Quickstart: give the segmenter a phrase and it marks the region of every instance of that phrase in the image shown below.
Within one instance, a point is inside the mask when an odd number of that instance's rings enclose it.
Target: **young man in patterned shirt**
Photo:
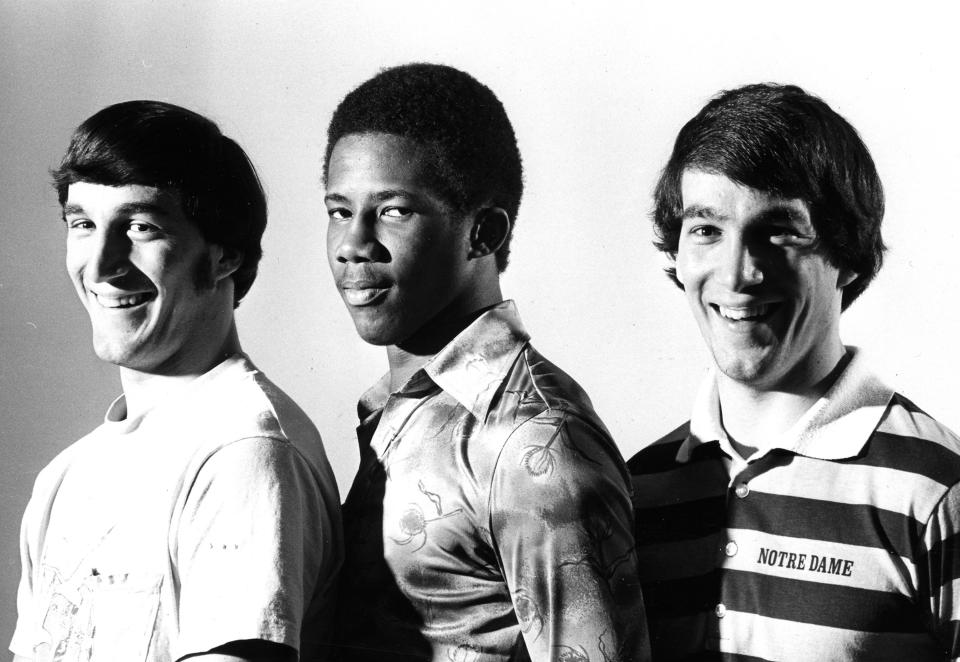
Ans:
[[[859,349],[841,344],[839,317],[878,273],[884,248],[880,228],[884,207],[883,191],[871,157],[853,127],[819,99],[794,86],[751,85],[719,95],[682,129],[656,189],[654,221],[660,248],[674,260],[670,274],[684,292],[715,365],[696,398],[690,421],[632,458],[639,555],[655,660],[946,660],[959,656],[960,571],[960,439],[873,375]]]
[[[499,284],[522,191],[520,154],[505,110],[492,92],[467,74],[446,66],[415,64],[388,69],[357,88],[342,101],[330,122],[324,172],[328,215],[328,256],[337,286],[362,339],[387,348],[389,371],[359,402],[361,465],[344,507],[347,561],[342,574],[339,635],[343,659],[422,660],[470,662],[515,660],[646,660],[648,650],[634,549],[628,475],[617,448],[579,386],[532,348],[512,302],[503,300]]]

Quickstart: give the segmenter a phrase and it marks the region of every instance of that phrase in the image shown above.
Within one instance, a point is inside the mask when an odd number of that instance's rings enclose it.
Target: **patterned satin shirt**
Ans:
[[[517,660],[606,661],[648,660],[649,652],[632,529],[629,479],[622,457],[580,386],[532,348],[511,301],[488,309],[395,393],[387,393],[387,375],[359,401],[361,466],[344,506],[346,560],[341,577],[340,656],[348,660],[421,660],[472,662]]]

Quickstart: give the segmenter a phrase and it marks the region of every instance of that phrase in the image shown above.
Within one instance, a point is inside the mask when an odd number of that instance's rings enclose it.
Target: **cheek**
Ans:
[[[675,273],[677,279],[684,287],[686,290],[687,284],[687,271],[685,262],[679,258],[679,256],[674,262]]]
[[[839,298],[841,294],[838,284],[840,273],[838,269],[830,265],[820,258],[798,265],[796,276],[801,287],[807,290],[811,298],[815,299],[814,305],[829,306],[834,298]]]
[[[677,278],[687,291],[696,286],[699,280],[702,280],[702,273],[704,269],[702,261],[694,251],[688,248],[681,246],[677,254],[674,265],[675,266]]]
[[[325,244],[328,262],[332,266],[337,263],[336,252],[341,240],[341,233],[334,224],[329,224],[326,234],[326,240]]]
[[[443,231],[413,234],[403,237],[395,237],[386,247],[392,256],[398,276],[409,282],[422,282],[426,288],[440,289],[451,284],[458,272],[458,251],[460,247],[459,236]]]
[[[84,260],[79,247],[72,242],[68,241],[66,251],[64,262],[68,275],[75,280],[79,278],[82,273]]]
[[[143,253],[135,263],[136,268],[159,288],[168,291],[181,290],[188,286],[192,289],[196,288],[201,280],[205,282],[210,279],[213,266],[208,253],[202,251],[185,255],[179,254],[175,251],[164,252],[151,254]]]

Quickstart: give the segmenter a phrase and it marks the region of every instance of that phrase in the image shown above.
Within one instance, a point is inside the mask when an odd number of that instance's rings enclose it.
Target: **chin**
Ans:
[[[94,342],[94,352],[100,360],[117,366],[142,372],[147,372],[154,368],[158,363],[144,347],[138,344],[124,343]]]
[[[771,377],[769,368],[770,356],[765,354],[758,356],[736,356],[731,358],[714,356],[714,359],[719,371],[731,380],[746,385],[750,385],[759,387],[766,383]]]
[[[396,338],[396,334],[391,332],[391,330],[367,325],[355,324],[355,328],[358,335],[364,342],[376,346],[386,346],[398,344],[401,340]]]

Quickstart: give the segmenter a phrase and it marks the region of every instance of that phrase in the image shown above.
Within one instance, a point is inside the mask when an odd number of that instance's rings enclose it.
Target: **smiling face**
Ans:
[[[327,237],[328,257],[334,279],[361,338],[374,345],[410,346],[429,336],[446,323],[469,314],[483,305],[478,299],[481,289],[478,285],[479,260],[469,260],[471,223],[459,216],[429,186],[428,156],[413,141],[389,133],[350,134],[338,140],[330,155],[325,200],[329,218]]]
[[[725,176],[689,169],[682,176],[683,221],[676,259],[677,274],[705,341],[724,377],[761,391],[806,389],[819,381],[837,364],[844,352],[839,335],[841,289],[856,276],[833,267],[819,247],[806,202],[798,199],[786,199],[737,184]]]
[[[81,182],[70,184],[63,214],[67,228],[67,270],[91,320],[95,353],[103,360],[144,373],[165,373],[196,369],[205,370],[208,366],[194,365],[223,342],[223,321],[232,305],[219,286],[223,276],[215,265],[220,263],[220,249],[204,240],[197,227],[184,216],[177,193],[141,185],[111,186]]]

